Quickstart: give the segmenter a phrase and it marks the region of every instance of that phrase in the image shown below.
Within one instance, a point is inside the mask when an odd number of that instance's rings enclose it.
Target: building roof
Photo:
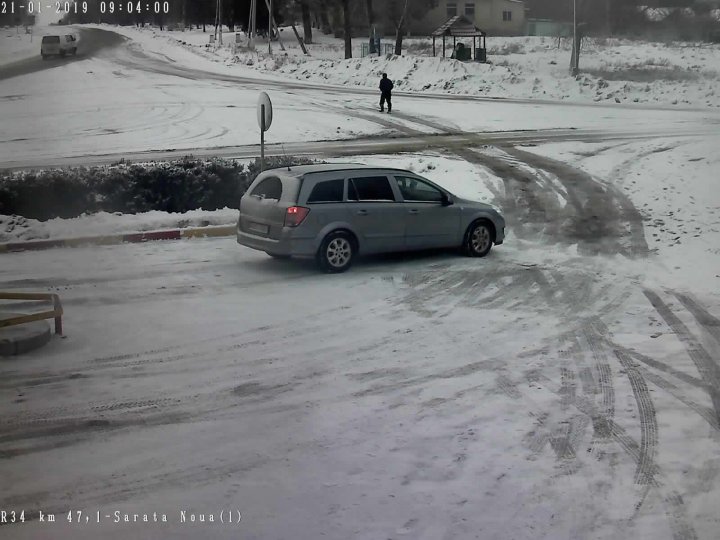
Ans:
[[[432,33],[432,36],[445,36],[462,37],[485,36],[485,32],[478,28],[468,19],[462,15],[456,15],[449,19]]]

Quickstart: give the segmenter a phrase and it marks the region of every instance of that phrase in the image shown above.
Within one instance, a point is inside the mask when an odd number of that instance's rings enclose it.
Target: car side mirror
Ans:
[[[452,197],[445,193],[443,193],[442,196],[442,205],[445,206],[449,206],[454,204],[454,201]]]

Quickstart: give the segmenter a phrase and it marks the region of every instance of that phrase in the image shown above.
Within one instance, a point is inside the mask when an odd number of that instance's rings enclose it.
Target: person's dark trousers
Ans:
[[[381,94],[380,105],[380,109],[384,111],[384,106],[385,102],[387,102],[388,110],[388,112],[390,112],[392,108],[391,99],[391,94],[388,92],[384,92]]]

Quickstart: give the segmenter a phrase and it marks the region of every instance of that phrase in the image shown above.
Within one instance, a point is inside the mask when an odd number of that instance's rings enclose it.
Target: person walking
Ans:
[[[383,72],[379,87],[381,92],[380,107],[380,111],[384,113],[384,105],[386,101],[388,109],[387,112],[390,113],[392,108],[391,97],[391,92],[394,86],[391,80],[387,78],[387,74]]]

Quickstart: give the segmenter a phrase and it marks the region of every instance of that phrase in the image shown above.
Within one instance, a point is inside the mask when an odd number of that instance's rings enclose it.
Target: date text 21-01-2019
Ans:
[[[166,0],[162,1],[154,0],[130,0],[124,1],[120,0],[114,1],[101,0],[79,1],[75,0],[67,1],[29,0],[1,0],[0,5],[0,14],[19,14],[26,13],[32,15],[53,11],[57,14],[99,13],[104,14],[109,13],[148,14],[168,14],[170,10],[170,2]]]

